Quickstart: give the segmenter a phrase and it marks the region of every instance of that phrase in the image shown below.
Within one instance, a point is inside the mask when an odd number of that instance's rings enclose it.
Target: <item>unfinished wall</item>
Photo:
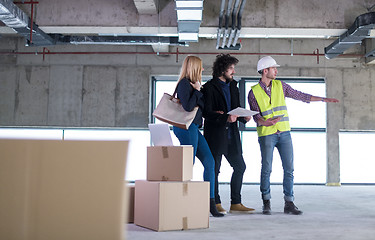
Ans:
[[[0,125],[22,126],[105,127],[146,127],[149,120],[150,76],[155,75],[178,75],[181,64],[188,52],[200,53],[205,67],[204,75],[211,75],[212,64],[217,53],[214,40],[204,40],[186,47],[179,47],[179,55],[175,56],[176,47],[171,48],[171,55],[156,55],[149,46],[138,47],[128,46],[53,46],[48,48],[53,54],[42,56],[40,48],[28,48],[23,46],[22,40],[15,38],[1,38],[0,43],[1,51],[29,52],[33,54],[24,54],[2,55],[0,68],[1,78]],[[374,86],[374,67],[363,63],[360,58],[339,58],[328,60],[320,55],[318,63],[317,56],[297,55],[311,53],[317,49],[322,49],[332,40],[293,40],[293,46],[291,50],[291,40],[269,39],[242,40],[243,47],[239,52],[230,52],[240,60],[236,68],[236,75],[245,77],[256,76],[256,64],[263,52],[272,54],[280,65],[278,76],[324,77],[327,84],[327,96],[340,98],[340,103],[328,105],[329,124],[337,116],[337,120],[333,124],[340,129],[361,130],[375,130],[375,118],[373,110],[375,102]],[[109,52],[113,54],[62,54],[66,52],[74,53],[85,52],[102,52]],[[277,55],[286,53],[289,55]]]

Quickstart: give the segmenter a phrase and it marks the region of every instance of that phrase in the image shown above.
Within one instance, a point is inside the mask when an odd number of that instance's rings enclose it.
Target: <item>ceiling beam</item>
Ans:
[[[149,14],[156,14],[158,13],[157,8],[157,4],[156,6],[155,0],[134,0],[134,3],[136,7],[139,14],[144,14],[142,15]]]
[[[128,36],[132,35],[137,36],[177,36],[177,27],[106,27],[74,26],[39,26],[44,32],[52,34],[78,35],[82,35],[86,34],[91,35],[97,34],[98,35],[123,36]],[[310,28],[312,29],[304,28],[254,28],[242,27],[240,38],[308,38],[313,39],[322,38],[320,39],[336,38],[346,31],[346,29],[330,29]],[[217,35],[217,27],[199,27],[199,38],[207,38],[216,39]]]

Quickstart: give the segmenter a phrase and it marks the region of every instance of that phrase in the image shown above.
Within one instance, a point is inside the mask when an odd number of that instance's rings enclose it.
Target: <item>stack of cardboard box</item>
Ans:
[[[193,169],[193,146],[152,146],[147,148],[147,180],[139,180],[135,181],[134,224],[158,231],[204,228],[209,228],[209,182],[203,182],[191,181]]]

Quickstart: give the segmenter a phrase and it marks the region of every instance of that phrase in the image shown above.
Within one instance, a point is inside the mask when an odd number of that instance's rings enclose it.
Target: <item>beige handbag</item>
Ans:
[[[183,129],[188,129],[195,117],[198,110],[198,106],[194,108],[191,112],[185,111],[180,103],[179,99],[175,98],[176,92],[172,96],[167,93],[164,94],[154,111],[153,114],[154,117],[162,121]]]

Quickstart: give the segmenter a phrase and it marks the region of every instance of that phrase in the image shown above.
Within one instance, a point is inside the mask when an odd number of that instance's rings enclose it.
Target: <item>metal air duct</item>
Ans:
[[[29,17],[10,0],[0,0],[0,20],[7,26],[13,29],[17,33],[22,36],[26,39],[28,45],[31,43],[36,46],[41,46],[50,45],[54,44],[53,39],[41,30],[40,30],[36,24],[31,21]],[[32,34],[31,31],[31,26],[32,28]]]
[[[25,38],[28,46],[46,46],[60,44],[89,44],[112,45],[144,45],[159,46],[163,45],[186,46],[185,42],[181,42],[177,37],[141,36],[65,36],[58,34],[47,34],[39,28],[36,24],[32,22],[32,17],[30,18],[19,8],[10,0],[0,0],[0,19],[7,27],[11,28],[19,35]],[[194,25],[194,26],[198,33],[199,25]],[[203,5],[203,0],[200,0],[201,5]],[[191,21],[184,21],[190,24]]]
[[[370,36],[370,30],[375,27],[375,12],[368,12],[370,13],[363,14],[357,17],[355,21],[349,29],[330,45],[324,49],[325,53],[325,57],[328,59],[332,59],[344,53],[348,49],[356,44],[362,43],[362,40]]]
[[[34,46],[43,46],[54,45],[55,43],[53,39],[47,34],[43,31],[39,29],[38,25],[32,22],[28,23],[33,24],[32,33],[30,33],[30,27],[14,28],[13,28],[17,33],[25,38],[27,42],[27,45]],[[32,38],[32,43],[31,41]]]
[[[203,0],[175,0],[176,4],[177,17],[178,27],[178,31],[179,41],[184,42],[198,42],[198,38],[199,28],[202,21],[203,4]]]
[[[57,44],[72,44],[79,45],[77,44],[85,45],[94,44],[99,45],[97,44],[104,45],[164,45],[181,46],[185,46],[185,42],[179,42],[177,37],[168,37],[146,36],[60,36],[57,40]]]
[[[14,1],[8,0],[0,0],[0,20],[7,26],[11,28],[24,28],[28,26],[29,24],[29,19],[27,15],[12,2]]]

